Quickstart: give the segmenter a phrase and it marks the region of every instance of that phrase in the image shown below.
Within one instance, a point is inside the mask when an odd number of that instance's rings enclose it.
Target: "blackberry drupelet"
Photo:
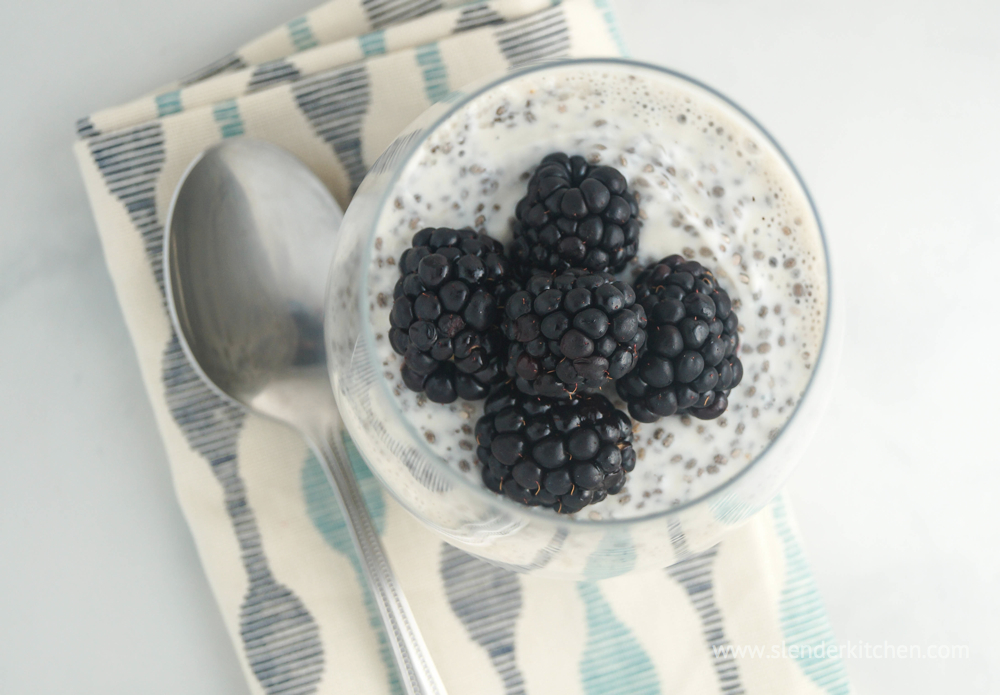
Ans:
[[[415,233],[410,247],[399,258],[401,277],[395,286],[389,337],[393,349],[404,357],[401,375],[406,387],[417,392],[424,392],[431,401],[449,404],[457,399],[476,400],[486,397],[492,384],[503,378],[502,359],[507,347],[499,330],[500,306],[511,290],[509,266],[501,244],[487,235],[464,229],[428,228]]]
[[[476,424],[477,456],[482,464],[482,478],[488,488],[525,505],[550,507],[561,513],[573,513],[621,491],[636,463],[636,454],[632,446],[632,425],[630,419],[601,395],[573,397],[567,400],[556,400],[523,394],[511,382],[498,387],[485,402],[484,414]]]
[[[636,254],[641,223],[638,219],[639,210],[636,199],[627,189],[626,178],[616,169],[609,166],[592,166],[582,157],[557,152],[545,157],[529,182],[527,196],[518,203],[516,210],[515,238],[509,249],[510,257],[519,267],[563,271],[571,267],[581,267],[593,271],[619,272]]]
[[[539,270],[525,282],[524,289],[512,293],[506,303],[501,328],[509,342],[506,371],[523,393],[554,398],[565,398],[577,393],[593,391],[629,372],[635,364],[637,355],[646,340],[646,315],[644,309],[635,303],[635,291],[626,283],[617,281],[607,272],[592,273],[575,267],[557,275]]]
[[[729,392],[740,383],[744,370],[737,354],[739,344],[738,319],[728,295],[710,271],[697,262],[673,255],[647,267],[636,280],[637,303],[645,309],[648,319],[647,342],[634,370],[616,383],[617,392],[628,404],[629,414],[638,421],[649,423],[663,417],[685,412],[704,420],[717,418],[727,409]]]

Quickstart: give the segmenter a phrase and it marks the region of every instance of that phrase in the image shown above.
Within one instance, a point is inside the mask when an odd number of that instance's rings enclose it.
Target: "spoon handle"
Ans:
[[[415,621],[406,599],[390,565],[355,478],[343,440],[343,430],[339,427],[332,427],[329,435],[311,437],[327,478],[339,503],[365,575],[382,619],[397,665],[402,686],[406,695],[446,695],[446,692]]]

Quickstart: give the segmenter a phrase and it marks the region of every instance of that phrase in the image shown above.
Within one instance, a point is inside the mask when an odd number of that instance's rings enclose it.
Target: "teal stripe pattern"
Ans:
[[[623,574],[635,567],[636,557],[636,551],[627,530],[611,530],[606,533],[588,559],[584,574],[588,581],[598,581]]]
[[[588,635],[580,666],[582,684],[585,695],[659,695],[661,691],[658,678],[651,660],[634,635],[616,616],[604,597],[598,583],[580,582],[577,586],[580,595],[586,606],[586,616]]]
[[[786,577],[779,604],[780,621],[786,647],[795,647],[797,652],[796,661],[806,676],[830,695],[848,695],[850,688],[842,660],[837,656],[828,655],[823,647],[831,648],[834,644],[834,636],[820,595],[800,544],[790,525],[789,515],[783,495],[777,498],[772,505],[772,513],[776,532],[783,545],[786,568]]]
[[[181,112],[183,109],[180,90],[175,90],[161,94],[155,96],[155,100],[157,111],[157,116],[161,118],[165,116]]]
[[[761,508],[757,505],[749,503],[740,499],[737,495],[731,493],[710,503],[710,507],[713,517],[724,524],[733,525],[741,524],[750,518]]]
[[[447,96],[449,92],[447,73],[437,42],[427,44],[416,49],[416,58],[423,75],[425,91],[428,98],[433,104]]]
[[[296,50],[300,52],[317,46],[319,43],[314,36],[307,17],[302,16],[293,20],[286,25],[291,40]]]
[[[228,138],[244,135],[244,128],[237,104],[235,100],[231,99],[216,104],[213,109],[213,118],[219,126],[223,138]]]
[[[604,20],[608,27],[609,31],[619,50],[622,56],[629,57],[630,54],[626,47],[623,37],[618,26],[617,16],[611,5],[610,0],[594,0],[595,7],[602,12]]]
[[[318,460],[310,452],[304,463],[301,475],[302,487],[309,517],[328,545],[349,559],[354,569],[358,583],[363,589],[365,606],[371,627],[378,635],[380,657],[386,667],[390,693],[394,695],[403,695],[390,646],[387,641],[380,616],[370,591],[341,511]],[[345,445],[361,492],[378,533],[383,534],[385,525],[386,505],[380,487],[352,442],[345,436]]]
[[[365,57],[384,54],[387,52],[385,34],[384,30],[381,30],[360,36],[358,40],[362,51]]]
[[[578,592],[585,605],[587,628],[587,638],[580,665],[581,681],[585,695],[659,695],[662,689],[652,661],[631,630],[617,618],[596,581],[577,582]],[[627,533],[609,532],[595,550],[585,570],[585,575],[595,580],[611,576],[635,565],[635,550]]]

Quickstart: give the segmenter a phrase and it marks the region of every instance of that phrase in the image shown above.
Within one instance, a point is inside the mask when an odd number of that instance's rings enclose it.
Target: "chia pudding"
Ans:
[[[634,446],[639,460],[623,491],[580,512],[593,520],[642,517],[704,495],[746,467],[781,431],[805,392],[822,342],[827,301],[827,269],[820,232],[805,193],[783,158],[749,121],[721,99],[680,78],[627,65],[554,67],[509,81],[477,97],[436,128],[406,164],[378,219],[367,289],[371,320],[382,369],[399,410],[437,455],[482,486],[474,432],[483,401],[439,405],[407,389],[400,377],[401,356],[394,352],[387,337],[399,259],[416,232],[426,227],[469,227],[509,244],[515,208],[538,161],[558,150],[619,168],[638,200],[643,227],[636,257],[618,277],[632,282],[642,267],[675,253],[711,268],[738,311],[743,382],[729,395],[729,408],[719,419],[704,421],[676,415],[651,424],[634,422]],[[624,411],[625,407],[611,385],[602,392]]]

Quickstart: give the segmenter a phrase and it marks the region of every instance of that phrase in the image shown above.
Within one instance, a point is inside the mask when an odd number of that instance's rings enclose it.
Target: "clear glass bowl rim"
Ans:
[[[372,238],[378,228],[382,213],[410,159],[433,132],[460,109],[483,94],[503,84],[532,73],[575,66],[584,67],[616,66],[661,73],[680,80],[706,92],[723,102],[744,118],[763,135],[789,168],[804,193],[817,226],[826,264],[827,296],[823,336],[818,354],[802,397],[776,437],[745,467],[726,481],[691,500],[651,514],[626,518],[593,520],[586,518],[553,517],[550,511],[518,504],[475,483],[459,472],[428,446],[408,418],[404,416],[384,379],[377,380],[396,417],[429,460],[439,463],[440,472],[452,483],[466,488],[489,505],[497,505],[515,515],[525,515],[544,523],[568,523],[599,528],[634,525],[669,518],[722,495],[758,465],[791,426],[811,391],[828,349],[830,338],[830,319],[833,307],[833,289],[830,254],[824,228],[813,198],[799,172],[785,151],[757,119],[719,91],[685,74],[653,64],[622,58],[578,58],[551,60],[516,69],[483,83],[470,93],[460,89],[452,93],[448,108],[398,155],[399,166],[394,170],[390,181],[377,205],[362,259],[361,287],[368,287],[373,248]],[[366,292],[358,295],[363,339],[368,357],[378,359]]]

